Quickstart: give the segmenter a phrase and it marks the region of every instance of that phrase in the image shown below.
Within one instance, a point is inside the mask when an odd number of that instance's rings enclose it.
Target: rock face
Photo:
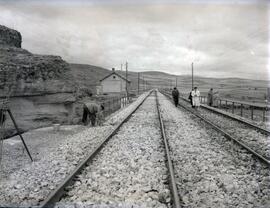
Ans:
[[[14,30],[11,29],[4,26],[0,25],[0,45],[4,45],[17,47],[20,48],[22,40],[21,35],[18,31]]]
[[[0,25],[0,101],[8,97],[10,101],[9,105],[20,128],[24,130],[28,130],[34,128],[51,125],[53,123],[70,123],[73,117],[74,105],[77,101],[76,90],[76,84],[70,70],[69,65],[58,56],[42,55],[33,54],[21,48],[22,37],[20,33],[16,31]],[[12,130],[13,128],[9,120],[7,120],[6,126]]]

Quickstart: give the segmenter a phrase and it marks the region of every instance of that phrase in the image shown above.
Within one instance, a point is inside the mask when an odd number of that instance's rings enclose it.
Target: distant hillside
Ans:
[[[270,85],[268,81],[259,80],[255,80],[236,78],[218,78],[194,77],[194,86],[197,86],[203,95],[206,95],[210,88],[214,88],[214,90],[219,91],[220,96],[222,97],[240,100],[251,101],[258,101],[263,102],[267,93],[267,89]],[[146,71],[144,72],[140,72],[140,89],[149,87],[162,88],[173,88],[176,84],[176,77],[177,79],[177,86],[180,91],[184,93],[188,93],[191,88],[191,76],[178,76],[170,74],[164,72],[154,71]],[[89,65],[81,64],[70,64],[73,74],[77,82],[82,87],[88,88],[95,92],[96,85],[99,85],[99,80],[110,73],[112,71],[101,67]],[[129,71],[128,78],[131,82],[131,87],[134,91],[138,89],[138,73],[136,72]],[[116,71],[120,74],[125,77],[125,71]]]
[[[263,102],[267,99],[267,87],[270,87],[269,81],[261,80],[255,80],[236,78],[212,78],[200,77],[194,76],[194,86],[197,86],[201,92],[202,96],[206,96],[210,88],[213,88],[214,90],[219,92],[220,97],[230,99],[246,101]],[[142,74],[148,82],[156,85],[156,87],[161,86],[169,88],[176,86],[176,76],[177,78],[177,86],[180,91],[181,92],[186,94],[190,92],[192,80],[191,76],[177,76],[169,74],[162,72],[158,72],[147,72]],[[268,100],[270,99],[268,96]]]
[[[81,88],[86,88],[91,89],[94,93],[95,91],[96,85],[100,84],[99,83],[99,80],[103,78],[105,76],[110,73],[110,70],[104,68],[91,65],[81,64],[77,64],[71,63],[70,65],[72,73],[75,78],[77,83],[78,83]]]
[[[96,86],[100,84],[99,81],[101,79],[112,72],[111,70],[91,65],[81,64],[77,64],[71,63],[70,65],[72,73],[75,78],[76,82],[78,83],[81,88],[87,88],[94,92],[96,91]],[[132,84],[131,87],[133,89],[137,89],[138,84],[138,73],[136,72],[129,72],[128,75],[128,80],[130,80]],[[123,71],[115,71],[118,73],[124,77],[125,77],[125,72]],[[142,79],[141,82],[142,84]]]

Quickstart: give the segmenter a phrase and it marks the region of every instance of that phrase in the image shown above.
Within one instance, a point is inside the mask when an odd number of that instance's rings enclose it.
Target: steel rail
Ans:
[[[269,168],[270,166],[270,161],[265,157],[261,155],[252,149],[242,142],[238,140],[228,133],[226,132],[222,129],[207,119],[183,105],[181,104],[178,105],[180,106],[191,113],[199,118],[211,126],[217,131],[221,133],[224,137],[233,141],[245,149],[249,152],[251,153],[261,161],[265,163]],[[162,93],[166,96],[170,98],[172,98],[166,93]]]
[[[152,92],[151,90],[140,103],[136,106],[132,112],[128,115],[103,139],[101,143],[84,158],[82,162],[78,164],[76,168],[57,186],[45,200],[40,203],[38,207],[42,208],[53,207],[54,204],[59,201],[66,191],[65,188],[70,185],[72,184],[73,180],[77,174],[78,175],[81,172],[88,162],[90,162],[104,146],[110,138],[112,138],[124,123],[128,121],[129,119],[134,113],[144,102],[149,96]]]
[[[241,123],[243,123],[253,128],[254,129],[259,131],[264,134],[269,135],[270,135],[270,131],[266,129],[256,125],[249,122],[236,117],[232,116],[228,114],[223,113],[217,110],[212,108],[213,107],[207,107],[209,106],[202,105],[203,108],[207,110],[218,114],[229,118],[237,121]]]
[[[160,110],[160,106],[157,94],[157,91],[155,91],[156,97],[156,101],[158,114],[160,125],[161,132],[165,148],[167,163],[169,171],[170,179],[171,194],[173,199],[173,206],[176,208],[181,208],[180,198],[178,192],[175,178],[173,164],[172,160],[170,156],[170,153],[168,141],[165,132],[164,124],[163,122]]]
[[[239,122],[244,124],[254,129],[259,131],[264,134],[269,135],[270,135],[270,131],[257,125],[251,123],[247,121],[230,115],[226,113],[222,113],[222,112],[211,107],[205,105],[201,105],[201,107],[207,110],[215,113],[226,117]],[[188,99],[181,97],[179,97],[183,100],[189,103],[190,101]],[[166,92],[164,92],[164,93],[170,95]]]

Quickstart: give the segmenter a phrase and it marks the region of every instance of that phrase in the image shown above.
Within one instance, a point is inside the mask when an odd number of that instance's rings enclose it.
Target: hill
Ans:
[[[255,101],[264,102],[265,98],[267,94],[267,87],[270,87],[269,81],[259,80],[255,80],[236,78],[211,78],[195,76],[194,79],[194,86],[197,86],[201,90],[202,95],[206,95],[209,89],[214,87],[214,90],[219,91],[220,96],[222,97],[239,100],[248,101]],[[140,90],[151,87],[160,88],[173,88],[176,84],[176,77],[177,79],[177,86],[180,91],[184,93],[188,93],[191,89],[191,76],[186,75],[180,76],[169,74],[164,72],[154,71],[147,71],[143,72],[139,73]],[[80,86],[83,87],[88,88],[95,92],[96,85],[99,85],[99,80],[110,73],[111,73],[111,70],[91,65],[79,64],[70,64],[72,72]],[[132,90],[138,90],[138,72],[128,71],[128,79],[132,82],[131,86]],[[125,76],[125,71],[117,71],[120,75]]]
[[[96,66],[83,64],[79,64],[71,63],[70,66],[72,75],[73,75],[76,80],[76,82],[81,86],[79,87],[93,89],[99,84],[99,80],[105,76],[109,73],[110,73],[110,70],[100,67]]]
[[[96,66],[91,65],[81,64],[70,63],[70,67],[77,84],[79,84],[80,88],[85,88],[90,89],[94,94],[96,90],[96,86],[100,84],[99,81],[101,79],[107,75],[111,73],[111,70]],[[137,89],[138,84],[138,73],[136,72],[129,72],[128,74],[128,78],[131,82],[132,84],[131,88],[132,90]],[[125,77],[125,72],[123,71],[118,71],[116,72]]]

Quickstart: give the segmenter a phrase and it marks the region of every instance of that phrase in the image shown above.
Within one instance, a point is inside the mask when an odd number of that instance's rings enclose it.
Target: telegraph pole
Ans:
[[[177,89],[178,80],[177,79],[177,75],[176,77],[176,87]]]
[[[144,92],[144,77],[142,77],[142,82],[143,86],[142,89]]]
[[[193,61],[192,63],[192,91],[193,89]]]
[[[123,64],[121,62],[121,72],[122,70]]]
[[[138,71],[138,95],[140,91],[140,73]]]
[[[127,98],[129,98],[128,91],[128,63],[126,60],[126,88]]]

